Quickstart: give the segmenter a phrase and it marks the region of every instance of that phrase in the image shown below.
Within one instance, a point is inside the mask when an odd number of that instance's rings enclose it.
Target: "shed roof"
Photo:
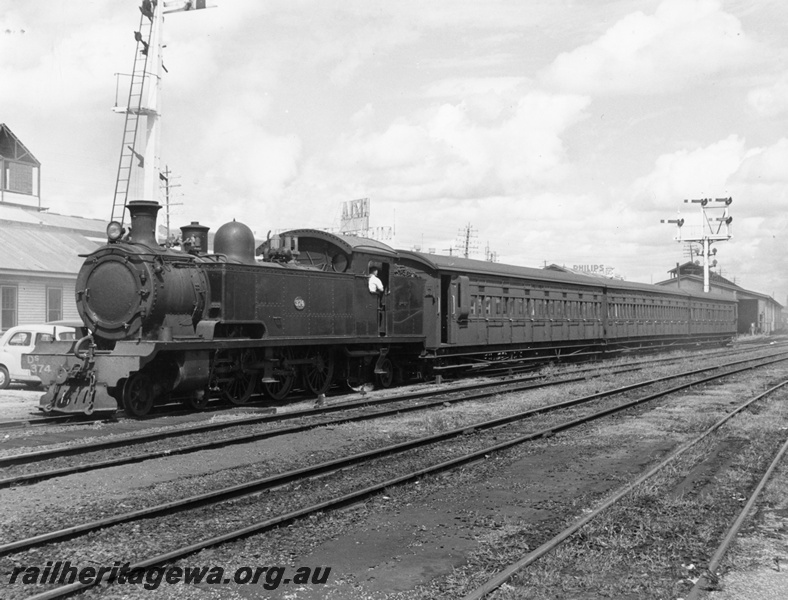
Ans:
[[[63,229],[68,229],[91,236],[96,236],[106,240],[106,231],[107,221],[76,216],[63,215],[39,210],[34,207],[15,205],[0,204],[0,226],[11,223],[57,227]]]
[[[106,241],[105,222],[98,220],[39,211],[30,207],[0,205],[0,273],[10,274],[53,274],[74,276],[79,270],[83,261],[78,255],[92,252]]]
[[[748,290],[724,278],[721,277],[717,278],[711,278],[709,283],[710,289],[717,288],[729,290],[736,293],[739,300],[743,296],[749,296],[762,299],[774,303],[777,307],[784,308],[781,304],[768,295]],[[704,281],[703,276],[692,274],[684,274],[682,271],[681,280],[690,280],[703,285]],[[654,285],[661,286],[669,286],[678,282],[676,277],[658,282]],[[668,272],[675,273],[675,269]]]

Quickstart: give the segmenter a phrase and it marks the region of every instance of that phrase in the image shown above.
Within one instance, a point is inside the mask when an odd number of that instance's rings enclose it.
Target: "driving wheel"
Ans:
[[[288,359],[292,358],[292,352],[286,349],[279,357],[281,363],[273,370],[273,378],[277,380],[274,382],[264,382],[263,385],[265,391],[268,396],[275,400],[282,400],[289,394],[293,387],[295,379],[295,369],[288,364]]]
[[[126,411],[133,417],[141,417],[147,415],[153,406],[154,402],[154,394],[153,383],[151,379],[147,374],[138,372],[129,377],[126,381],[123,390],[123,404]]]
[[[317,395],[325,393],[329,388],[333,380],[334,368],[334,358],[329,349],[322,348],[315,351],[314,355],[310,357],[313,362],[304,366],[304,386],[311,392]]]
[[[247,350],[232,352],[231,357],[231,365],[229,375],[223,383],[222,390],[222,395],[234,405],[241,405],[246,403],[251,397],[254,391],[256,379],[257,371],[254,367],[256,362],[254,350],[247,349]]]

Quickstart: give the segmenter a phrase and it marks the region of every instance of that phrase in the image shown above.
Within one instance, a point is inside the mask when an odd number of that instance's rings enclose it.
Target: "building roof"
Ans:
[[[0,158],[4,158],[16,161],[40,166],[40,162],[33,155],[10,129],[6,124],[0,122]]]
[[[667,272],[671,274],[675,277],[677,272],[678,271],[682,277],[693,275],[703,277],[704,270],[703,266],[690,261],[678,266],[678,268],[674,267]],[[709,272],[709,280],[714,282],[722,286],[730,287],[736,289],[743,289],[734,282],[727,279],[721,275],[711,270]]]
[[[737,297],[743,294],[763,299],[772,302],[778,307],[783,308],[781,304],[768,295],[746,289],[716,273],[710,271],[709,276],[709,285],[710,289],[716,288],[730,291],[736,293]],[[703,267],[690,262],[679,265],[678,271],[682,280],[690,280],[702,284],[704,283]],[[657,286],[667,286],[675,284],[677,280],[676,276],[677,270],[675,267],[667,271],[674,277],[656,283]]]
[[[0,203],[0,227],[6,223],[12,223],[55,227],[59,229],[66,229],[81,233],[90,237],[96,237],[103,241],[106,241],[106,228],[108,220],[93,219],[75,216],[63,215],[46,211],[40,211],[35,207],[16,205],[8,205]]]
[[[88,219],[39,211],[34,208],[0,205],[0,274],[39,274],[76,275],[84,260],[78,255],[92,252],[106,241],[106,222],[95,219]]]

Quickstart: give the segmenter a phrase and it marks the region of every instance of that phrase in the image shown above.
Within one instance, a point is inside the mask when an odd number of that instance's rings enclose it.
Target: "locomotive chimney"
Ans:
[[[180,227],[182,233],[181,237],[184,250],[192,254],[208,253],[208,235],[209,227],[201,225],[197,221],[193,221],[190,225]]]
[[[152,247],[157,247],[158,243],[156,237],[156,222],[157,212],[161,207],[156,201],[140,200],[129,201],[127,206],[131,219],[131,226],[130,241],[143,244]]]

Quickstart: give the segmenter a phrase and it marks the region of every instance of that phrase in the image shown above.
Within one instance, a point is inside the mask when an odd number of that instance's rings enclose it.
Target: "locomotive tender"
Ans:
[[[234,221],[216,230],[213,253],[207,253],[209,228],[196,223],[182,228],[183,248],[161,248],[155,237],[157,202],[131,201],[128,206],[132,226],[126,237],[117,222],[108,226],[108,243],[86,257],[77,279],[76,302],[86,328],[80,340],[39,345],[28,359],[48,389],[39,402],[43,412],[88,413],[125,409],[130,415],[143,416],[157,403],[178,398],[198,410],[217,394],[234,404],[245,404],[257,390],[282,401],[296,386],[318,395],[340,380],[363,382],[373,378],[386,388],[398,377],[422,377],[516,360],[535,360],[633,347],[695,343],[726,343],[736,332],[736,302],[714,295],[699,295],[647,285],[393,249],[378,241],[308,229],[294,230],[269,239],[258,248],[250,228]],[[376,266],[386,289],[383,295],[369,293],[367,275]]]

